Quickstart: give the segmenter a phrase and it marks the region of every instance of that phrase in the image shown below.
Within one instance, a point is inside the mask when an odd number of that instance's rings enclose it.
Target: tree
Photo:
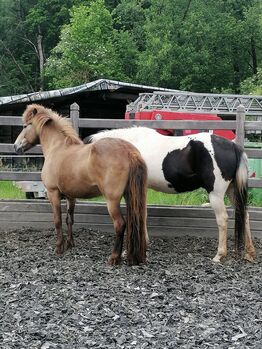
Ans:
[[[145,47],[145,35],[144,31],[145,17],[145,10],[150,7],[150,0],[122,0],[116,7],[112,12],[113,22],[114,28],[118,31],[124,31],[129,33],[132,37],[139,51],[143,50]]]
[[[116,51],[113,44],[114,33],[111,14],[106,8],[103,0],[91,1],[89,6],[83,4],[79,6],[74,6],[70,13],[71,16],[69,24],[63,27],[59,43],[53,50],[47,61],[46,68],[46,74],[52,87],[63,87],[71,85],[76,85],[102,77],[111,78],[117,78],[122,75],[121,70]]]
[[[239,92],[240,82],[250,74],[250,50],[251,38],[258,37],[258,28],[253,25],[253,31],[251,36],[251,28],[247,19],[247,14],[253,5],[257,12],[259,8],[257,0],[232,0],[228,1],[220,0],[209,2],[202,0],[197,1],[185,0],[175,3],[171,0],[160,1],[152,0],[152,4],[145,13],[146,20],[144,28],[145,32],[145,49],[141,53],[138,65],[137,80],[146,83],[155,84],[168,87],[198,91],[217,91],[228,90]]]
[[[27,38],[25,39],[28,45],[35,51],[39,63],[40,87],[42,90],[44,86],[43,76],[44,64],[47,56],[49,56],[51,50],[58,42],[61,29],[61,26],[69,22],[69,12],[73,5],[78,5],[81,1],[79,0],[38,0],[34,6],[30,8],[29,12],[26,17],[26,24],[31,38]]]
[[[241,93],[246,94],[262,95],[262,67],[260,68],[258,68],[257,73],[253,75],[253,76],[246,79],[241,83]]]
[[[4,95],[29,92],[49,87],[63,87],[77,84],[103,77],[172,88],[208,92],[237,92],[245,90],[249,91],[252,85],[256,91],[260,79],[260,73],[262,66],[262,48],[260,44],[262,35],[262,0],[218,0],[214,1],[202,0],[195,1],[191,0],[109,0],[0,0],[0,67],[1,71],[0,82],[0,94]]]
[[[61,25],[69,21],[69,10],[73,4],[77,4],[81,0],[9,0],[11,1],[0,0],[0,10],[2,15],[0,19],[0,65],[1,71],[0,94],[5,95],[38,90],[44,88],[44,82],[42,79],[42,72],[44,63],[51,50],[58,42]]]
[[[24,91],[34,90],[34,78],[31,73],[35,68],[35,59],[31,57],[31,53],[26,48],[23,40],[26,31],[24,21],[29,8],[34,4],[34,1],[8,1],[0,0],[0,10],[1,14],[0,21],[0,68],[1,72],[0,91],[1,95],[15,94]]]

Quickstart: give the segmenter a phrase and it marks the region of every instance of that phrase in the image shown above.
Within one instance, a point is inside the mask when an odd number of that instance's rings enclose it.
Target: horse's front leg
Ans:
[[[48,190],[47,193],[48,198],[52,206],[53,214],[53,218],[57,237],[56,244],[55,252],[58,254],[62,254],[63,252],[63,236],[62,229],[61,208],[61,201],[60,192],[57,190]]]
[[[75,199],[71,199],[67,198],[67,211],[66,222],[68,231],[67,232],[66,249],[69,249],[75,246],[73,236],[72,228],[74,221],[74,217]]]
[[[112,253],[108,260],[109,265],[116,265],[120,263],[123,245],[124,233],[126,225],[125,221],[122,215],[120,208],[120,200],[109,200],[108,199],[107,204],[108,211],[111,217],[113,222],[114,228],[116,234],[115,241]]]

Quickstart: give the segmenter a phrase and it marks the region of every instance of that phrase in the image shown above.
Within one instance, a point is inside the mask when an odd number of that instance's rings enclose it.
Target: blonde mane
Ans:
[[[55,125],[58,130],[63,134],[66,139],[66,144],[83,144],[82,140],[81,140],[69,121],[58,114],[52,110],[44,107],[44,106],[36,104],[28,105],[22,117],[24,124],[28,124],[32,123],[36,129],[37,133],[40,134],[45,124],[51,120]]]

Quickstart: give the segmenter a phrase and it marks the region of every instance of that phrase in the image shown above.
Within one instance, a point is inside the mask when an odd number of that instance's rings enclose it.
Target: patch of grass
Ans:
[[[200,205],[204,203],[208,202],[208,196],[206,192],[202,189],[197,190],[192,192],[189,192],[181,194],[169,194],[157,192],[153,190],[149,189],[151,190],[148,190],[147,200],[148,204],[169,205]]]
[[[258,188],[253,188],[249,189],[249,192],[248,205],[253,206],[262,207],[262,189]]]
[[[25,199],[25,193],[17,187],[13,181],[0,181],[0,198],[3,199]]]
[[[168,194],[159,192],[149,189],[147,196],[147,204],[158,205],[201,205],[209,202],[207,192],[203,189],[199,189],[192,192],[185,193],[181,194]],[[13,181],[0,181],[0,199],[25,199],[25,193],[17,187]],[[248,205],[258,207],[262,207],[262,189],[251,188],[249,191],[249,196]],[[105,199],[101,196],[89,200],[87,201],[101,202],[105,202]],[[226,205],[230,205],[229,201],[226,197]],[[121,201],[124,202],[124,200]]]

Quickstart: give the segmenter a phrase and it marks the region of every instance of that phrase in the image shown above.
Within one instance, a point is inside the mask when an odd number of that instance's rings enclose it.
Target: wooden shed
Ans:
[[[69,116],[69,109],[71,104],[75,102],[80,106],[80,117],[106,119],[123,119],[126,109],[126,105],[138,98],[139,93],[146,92],[152,92],[156,90],[165,91],[173,91],[166,89],[157,87],[141,85],[104,79],[100,79],[95,81],[86,83],[78,86],[55,90],[35,92],[27,94],[3,97],[0,97],[0,115],[17,116],[22,114],[27,104],[38,103],[55,110],[65,116]],[[19,132],[19,127],[1,126],[0,131],[0,143],[12,143]],[[88,135],[88,129],[82,129],[80,136],[84,137]]]

